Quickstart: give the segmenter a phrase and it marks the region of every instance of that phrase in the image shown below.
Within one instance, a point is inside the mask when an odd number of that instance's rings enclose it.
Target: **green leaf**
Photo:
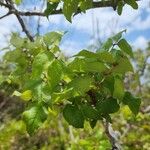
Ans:
[[[98,116],[98,111],[96,109],[89,105],[83,104],[85,105],[81,105],[81,110],[85,118],[90,119],[94,119],[94,120],[98,119],[99,115]]]
[[[80,0],[80,5],[79,3],[80,6],[80,8],[84,13],[87,9],[92,8],[92,3],[93,5],[92,1],[93,2],[92,0]]]
[[[56,60],[52,61],[48,68],[48,83],[50,84],[51,88],[51,90],[59,83],[62,78],[63,72],[63,65],[60,61],[55,59]]]
[[[121,39],[118,43],[118,45],[120,48],[120,49],[133,58],[133,54],[132,49],[131,47],[125,39]]]
[[[114,74],[124,74],[128,72],[133,72],[133,68],[129,60],[127,59],[129,58],[124,57],[126,58],[122,57],[120,58],[119,58],[117,63],[112,70]]]
[[[47,17],[55,10],[56,10],[57,7],[59,3],[53,3],[47,2],[47,6],[44,12],[45,16],[47,16]]]
[[[64,109],[63,111],[63,115],[65,119],[68,123],[76,128],[83,128],[84,126],[84,117],[82,113],[79,109],[78,106],[69,104],[67,104]]]
[[[134,9],[138,9],[138,5],[136,1],[137,0],[126,0],[124,1]]]
[[[101,101],[96,105],[96,109],[101,113],[105,115],[105,114],[109,114],[114,113],[118,111],[120,107],[117,101],[118,100],[113,98],[110,98],[106,99],[102,101]]]
[[[43,72],[43,71],[47,70],[50,62],[55,59],[53,54],[51,52],[45,51],[46,52],[42,52],[37,55],[34,60],[32,66],[32,78],[37,79],[35,78],[40,78]]]
[[[114,90],[114,78],[111,74],[111,76],[106,76],[105,79],[102,84],[103,84],[103,86],[107,88],[108,90],[109,88],[110,93],[113,94]]]
[[[96,125],[97,121],[97,120],[90,120],[90,125],[93,130]]]
[[[93,82],[93,79],[89,77],[78,77],[74,79],[68,84],[67,88],[68,86],[68,89],[73,88],[75,94],[76,93],[82,95],[84,95],[86,91],[87,93],[88,89],[89,91],[91,87]]]
[[[32,99],[32,91],[31,90],[27,90],[22,93],[21,94],[20,98],[24,100],[24,101],[28,101]]]
[[[124,96],[124,86],[123,81],[120,77],[116,76],[115,79],[114,84],[114,88],[113,97],[117,99],[122,100]]]
[[[133,97],[131,93],[130,92],[126,92],[125,94],[122,102],[124,103],[122,104],[128,105],[128,106],[133,113],[133,114],[137,115],[139,111],[141,102],[141,99],[136,97]]]
[[[77,55],[74,56],[81,56],[85,58],[93,58],[97,59],[98,57],[96,53],[86,50],[84,50],[80,51]]]
[[[52,47],[54,45],[58,46],[59,45],[62,38],[63,34],[62,32],[51,32],[44,35],[44,41],[47,46],[51,46]]]
[[[91,58],[92,60],[92,58],[96,60],[97,62],[97,60],[106,62],[107,63],[113,63],[115,61],[112,54],[110,52],[106,51],[99,51],[96,53],[85,50],[80,51],[77,55],[74,56],[81,56],[85,58]]]
[[[63,13],[68,21],[71,22],[72,15],[77,11],[78,7],[78,2],[80,1],[76,0],[64,0],[63,11]]]
[[[118,2],[117,11],[120,16],[122,13],[123,8],[124,4],[124,2],[122,1],[120,1]]]
[[[84,59],[76,58],[69,64],[68,68],[69,67],[72,71],[77,72],[98,72],[100,73],[106,71],[107,69],[106,65],[104,63],[91,59],[86,59],[88,58]]]
[[[46,112],[45,114],[43,107],[41,105],[37,105],[32,107],[31,108],[23,113],[23,119],[26,125],[26,126],[28,133],[32,135],[35,131],[35,130],[39,128],[46,119],[47,117]]]
[[[110,52],[106,51],[102,51],[104,52],[99,52],[97,53],[99,57],[99,60],[103,61],[107,63],[113,63],[115,60],[113,56]]]
[[[122,35],[125,31],[126,33],[126,30],[122,30],[124,31],[121,31],[115,35],[110,38],[114,41],[112,42],[118,43],[118,42],[122,37]]]
[[[53,103],[58,103],[64,100],[65,99],[66,100],[72,97],[73,97],[73,92],[74,94],[73,88],[69,88],[71,89],[66,89],[59,93],[54,92],[51,96],[51,99]]]
[[[19,48],[23,47],[24,43],[25,43],[25,39],[24,39],[18,36],[20,35],[17,35],[19,34],[13,33],[11,37],[10,42],[14,47]]]
[[[104,43],[102,44],[101,48],[97,50],[97,52],[104,51],[109,51],[110,49],[113,45],[113,40],[111,38],[107,38],[109,39]]]

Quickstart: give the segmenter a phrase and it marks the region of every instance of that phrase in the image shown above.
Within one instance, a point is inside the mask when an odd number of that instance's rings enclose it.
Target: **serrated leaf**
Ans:
[[[110,98],[106,99],[102,101],[101,101],[96,105],[96,109],[101,113],[105,115],[105,114],[109,114],[114,113],[118,111],[120,107],[117,101],[118,100],[113,98]]]
[[[32,135],[35,131],[35,130],[39,128],[45,120],[46,120],[47,116],[42,106],[41,105],[37,105],[30,108],[30,109],[25,111],[23,114],[23,121],[25,122],[26,126],[26,128],[29,134]]]
[[[125,94],[122,102],[124,103],[122,104],[128,105],[128,106],[132,112],[133,114],[137,115],[139,111],[141,102],[141,99],[136,97],[133,97],[131,93],[130,92],[126,92]]]
[[[118,45],[120,48],[120,49],[133,58],[133,55],[132,48],[125,39],[121,39],[118,43]]]
[[[68,123],[76,128],[83,128],[84,126],[84,115],[83,117],[82,113],[76,105],[67,104],[64,109],[63,111],[63,115],[65,119]]]

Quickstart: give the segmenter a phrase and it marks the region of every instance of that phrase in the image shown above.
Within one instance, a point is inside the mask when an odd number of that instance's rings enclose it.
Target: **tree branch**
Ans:
[[[20,16],[17,9],[15,8],[13,3],[12,0],[6,0],[7,5],[6,3],[7,6],[8,4],[9,13],[14,14],[17,18],[22,28],[22,29],[25,33],[31,42],[34,42],[34,38],[32,37],[30,33],[27,29],[22,18]]]
[[[103,1],[97,2],[93,2],[93,7],[91,8],[88,9],[98,8],[111,7],[113,7],[115,9],[116,9],[118,1],[119,0],[111,0],[107,1]],[[24,12],[25,11],[18,11],[17,9],[18,14],[22,16],[41,16],[45,17],[47,15],[43,12],[32,12],[28,11]],[[57,10],[53,11],[50,15],[55,15],[64,13],[62,11],[62,9]],[[6,4],[1,4],[0,2],[0,5],[4,6],[8,8],[10,7]],[[77,14],[81,13],[81,9],[80,11],[79,7],[76,13]],[[141,0],[137,0],[135,1],[139,1]]]
[[[116,144],[116,140],[111,134],[109,130],[109,122],[107,121],[103,124],[105,129],[105,134],[106,134],[112,147],[112,149],[110,150],[119,150],[118,146]]]

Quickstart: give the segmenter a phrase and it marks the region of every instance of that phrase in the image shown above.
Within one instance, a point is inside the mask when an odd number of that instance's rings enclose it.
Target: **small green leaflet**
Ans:
[[[78,107],[79,106],[68,104],[67,104],[63,110],[63,115],[65,119],[68,123],[76,128],[83,128],[84,126],[84,117],[81,111]]]
[[[30,108],[30,109],[25,111],[23,114],[23,119],[26,125],[26,130],[27,128],[28,133],[32,135],[35,131],[35,130],[39,128],[46,119],[47,117],[47,115],[44,110],[42,106],[43,105],[37,105]]]
[[[47,7],[44,12],[44,13],[47,17],[54,11],[55,11],[58,5],[58,3],[53,3],[47,2]]]
[[[133,55],[132,48],[125,39],[121,39],[118,43],[118,45],[122,51],[123,51],[131,57],[133,58]]]
[[[135,116],[136,115],[137,115],[139,111],[141,102],[141,99],[136,97],[133,97],[131,93],[130,92],[126,92],[125,94],[122,102],[124,103],[122,104],[128,105],[128,106]]]
[[[71,22],[72,18],[72,15],[77,11],[78,7],[78,0],[64,0],[63,11],[63,13],[68,21]]]
[[[122,38],[122,34],[127,31],[125,30],[122,31],[107,39],[106,42],[103,43],[100,49],[97,50],[97,52],[106,51],[108,51],[112,48],[113,44],[119,43],[117,42]]]
[[[120,1],[118,2],[117,11],[120,16],[122,13],[123,8],[124,4],[124,2],[122,1]]]
[[[138,9],[138,5],[136,1],[137,0],[124,0],[125,2],[126,3],[132,7],[134,9]]]
[[[110,38],[108,38],[106,42],[102,44],[101,48],[97,50],[97,52],[104,51],[109,51],[113,44],[113,40]]]

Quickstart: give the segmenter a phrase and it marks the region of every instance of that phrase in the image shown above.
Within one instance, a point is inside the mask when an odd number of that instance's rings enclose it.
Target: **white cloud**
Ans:
[[[141,48],[139,49],[143,49],[147,48],[148,44],[148,40],[144,37],[143,36],[139,36],[133,43],[134,48],[136,49]]]

